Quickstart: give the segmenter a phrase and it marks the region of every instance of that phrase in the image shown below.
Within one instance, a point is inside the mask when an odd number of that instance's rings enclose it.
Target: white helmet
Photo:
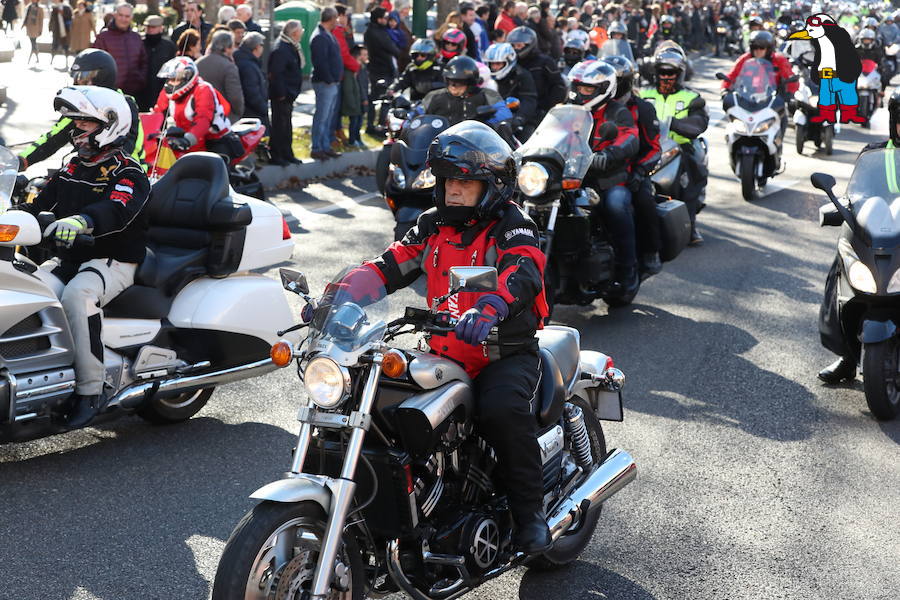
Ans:
[[[511,44],[507,43],[495,43],[488,47],[483,58],[484,63],[490,67],[491,63],[505,63],[503,67],[495,71],[491,69],[491,76],[496,80],[505,79],[515,67],[517,60],[517,55]]]
[[[589,33],[581,29],[573,29],[566,33],[565,40],[565,45],[569,47],[577,47],[585,52],[589,51],[590,45],[590,38]]]
[[[86,120],[99,123],[101,127],[89,133],[76,129],[71,140],[82,156],[89,157],[103,149],[122,145],[131,129],[133,118],[131,108],[124,96],[115,90],[94,86],[70,86],[60,90],[54,99],[54,107],[62,116],[75,120]]]

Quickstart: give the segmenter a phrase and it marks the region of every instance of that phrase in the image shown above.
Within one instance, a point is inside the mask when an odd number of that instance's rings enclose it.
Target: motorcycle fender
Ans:
[[[758,154],[760,151],[759,147],[752,145],[744,145],[739,148],[738,152],[742,155],[747,155]]]
[[[330,514],[332,494],[330,490],[324,482],[315,481],[305,477],[283,479],[270,483],[255,491],[250,497],[255,500],[262,500],[283,503],[297,503],[307,501],[313,501],[320,505],[326,513]]]
[[[607,420],[620,422],[624,421],[624,414],[621,390],[615,391],[604,389],[603,385],[591,380],[605,376],[607,361],[607,356],[601,352],[580,350],[579,363],[581,374],[574,387],[572,395],[577,395],[587,400],[594,410],[596,417],[600,420]],[[591,375],[593,378],[585,378],[584,375]]]
[[[884,321],[868,320],[863,320],[860,336],[860,341],[864,344],[869,344],[882,342],[891,339],[895,334],[897,330],[896,324],[890,320]]]
[[[395,218],[397,222],[415,222],[424,211],[420,208],[409,206],[400,206],[395,214]]]

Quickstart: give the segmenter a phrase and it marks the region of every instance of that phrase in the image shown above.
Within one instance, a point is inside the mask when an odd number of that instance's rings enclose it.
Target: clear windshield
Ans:
[[[617,39],[608,39],[602,46],[599,52],[599,58],[615,56],[623,56],[635,63],[631,47],[627,40]]]
[[[392,304],[380,275],[370,268],[364,266],[345,268],[326,286],[310,324],[309,348],[313,349],[333,344],[345,352],[354,352],[383,337],[387,322],[391,317]]]
[[[19,162],[17,156],[5,147],[0,146],[0,212],[6,211],[12,203],[12,197],[18,173],[18,168]]]
[[[527,142],[517,150],[517,154],[522,157],[539,154],[558,152],[564,162],[563,177],[582,179],[589,166],[592,154],[590,144],[590,138],[593,126],[593,120],[588,109],[578,105],[566,104],[568,105],[558,105],[551,109]]]
[[[755,112],[767,106],[776,92],[777,86],[776,76],[771,61],[757,59],[750,59],[744,63],[732,87],[736,95],[738,104],[747,110]]]
[[[848,185],[846,194],[850,201],[858,223],[869,232],[874,247],[891,247],[900,244],[900,178],[897,173],[900,169],[900,151],[892,149],[881,149],[864,152],[858,159]]]

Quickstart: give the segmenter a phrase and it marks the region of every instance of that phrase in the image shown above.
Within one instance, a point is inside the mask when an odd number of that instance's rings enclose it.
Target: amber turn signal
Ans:
[[[392,211],[396,211],[397,207],[396,202],[393,198],[385,196],[385,201],[388,206]]]
[[[408,363],[404,354],[397,350],[389,350],[384,356],[382,360],[382,371],[385,376],[395,379],[404,376],[407,370]]]
[[[271,360],[277,367],[284,367],[290,364],[293,357],[293,349],[290,343],[286,341],[280,341],[272,346],[270,353]]]
[[[581,184],[581,180],[577,179],[563,179],[562,184],[562,189],[567,190],[571,190],[579,188]]]
[[[0,225],[0,242],[7,242],[11,241],[15,238],[19,231],[20,227],[16,225]]]

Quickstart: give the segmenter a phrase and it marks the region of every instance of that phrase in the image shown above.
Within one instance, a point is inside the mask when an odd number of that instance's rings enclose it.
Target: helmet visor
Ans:
[[[89,70],[74,70],[70,72],[74,85],[92,85],[92,83],[99,72],[99,69],[93,69]]]

